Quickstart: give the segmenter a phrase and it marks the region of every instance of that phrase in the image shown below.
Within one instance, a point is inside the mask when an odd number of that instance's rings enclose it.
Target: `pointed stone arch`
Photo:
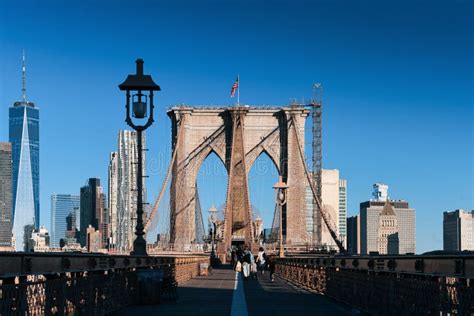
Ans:
[[[305,198],[306,184],[304,180],[304,169],[301,165],[295,131],[291,124],[294,119],[298,121],[298,126],[303,127],[296,131],[300,139],[304,141],[304,123],[309,111],[303,107],[190,107],[182,106],[169,109],[168,114],[172,121],[172,135],[174,141],[180,128],[184,140],[177,150],[176,159],[172,172],[171,194],[170,239],[176,250],[185,250],[190,247],[194,230],[194,203],[193,198],[195,191],[194,187],[197,173],[203,161],[213,152],[223,161],[228,174],[227,193],[225,215],[224,243],[220,243],[220,252],[225,253],[233,241],[242,241],[250,245],[254,242],[252,235],[251,210],[248,186],[248,173],[257,158],[264,153],[272,160],[277,170],[290,187],[287,192],[287,202],[283,211],[283,229],[287,244],[297,244],[306,240],[305,219]],[[177,143],[173,141],[173,148]]]
[[[272,162],[278,172],[279,175],[281,175],[280,163],[279,154],[269,150],[263,146],[259,146],[259,148],[255,153],[255,155],[250,156],[247,165],[247,174],[249,173],[254,164],[259,158],[259,157],[263,155],[267,155]]]

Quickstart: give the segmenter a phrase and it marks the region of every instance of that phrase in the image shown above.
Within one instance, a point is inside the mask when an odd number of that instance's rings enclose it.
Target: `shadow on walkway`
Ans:
[[[225,265],[223,268],[213,270],[211,276],[199,276],[189,281],[178,287],[178,293],[179,299],[175,302],[165,300],[159,305],[141,305],[131,306],[113,315],[131,315],[135,316],[148,315],[206,315],[204,316],[230,315],[235,279],[235,272]]]
[[[280,278],[276,277],[274,282],[270,281],[269,273],[267,271],[263,276],[259,271],[257,280],[251,278],[244,282],[244,286],[248,312],[249,315],[290,315],[294,316],[305,315],[351,315],[351,311],[322,295],[315,294],[295,286],[287,282]]]
[[[221,268],[213,270],[211,276],[199,276],[178,287],[179,300],[174,302],[164,300],[161,305],[149,305],[131,306],[113,315],[131,315],[135,316],[148,315],[203,315],[207,316],[230,315],[235,283],[235,273],[228,265]],[[338,305],[326,297],[314,294],[290,284],[276,276],[275,282],[270,282],[268,272],[263,275],[258,274],[258,280],[252,279],[243,281],[248,315],[262,316],[288,315],[293,316],[322,314],[333,315],[351,315],[350,311]]]

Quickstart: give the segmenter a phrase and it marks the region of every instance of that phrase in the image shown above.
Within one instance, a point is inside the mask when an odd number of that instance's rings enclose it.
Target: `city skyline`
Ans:
[[[434,39],[423,37],[423,23],[416,33],[424,39],[427,48],[418,47],[413,39],[406,41],[417,49],[409,59],[406,55],[411,51],[379,39],[376,29],[366,29],[349,16],[356,27],[365,30],[365,40],[381,44],[380,51],[370,54],[361,43],[357,56],[351,58],[333,57],[321,53],[326,62],[310,60],[319,57],[296,51],[287,66],[278,61],[291,55],[285,51],[276,52],[266,61],[267,51],[261,44],[268,29],[258,23],[255,15],[244,17],[262,33],[249,39],[249,26],[241,27],[236,42],[256,45],[255,57],[247,56],[241,48],[242,61],[236,61],[228,51],[229,47],[204,59],[209,72],[195,63],[208,48],[197,45],[197,56],[180,55],[171,57],[179,48],[167,49],[166,43],[173,43],[171,36],[164,31],[164,43],[154,43],[151,48],[130,49],[117,53],[124,44],[133,45],[130,41],[120,44],[121,37],[114,36],[115,52],[108,56],[106,46],[110,43],[101,32],[91,39],[81,38],[84,43],[98,45],[100,53],[92,56],[86,49],[81,57],[68,37],[63,45],[51,43],[55,33],[47,27],[44,31],[48,45],[37,41],[28,33],[29,26],[21,25],[18,30],[1,31],[2,45],[0,56],[3,61],[0,98],[0,141],[6,141],[7,108],[18,99],[21,89],[20,68],[21,48],[26,47],[29,60],[29,90],[32,97],[42,108],[41,138],[42,142],[41,165],[41,209],[49,211],[48,198],[55,191],[77,194],[85,179],[96,176],[106,181],[109,152],[114,151],[116,132],[124,127],[124,98],[116,87],[126,74],[131,73],[134,59],[141,56],[145,59],[147,70],[164,89],[157,97],[157,123],[148,132],[147,142],[151,148],[147,168],[151,179],[147,184],[150,201],[156,197],[170,157],[170,125],[163,108],[185,101],[191,104],[233,104],[227,95],[236,73],[240,72],[243,102],[251,104],[287,104],[290,98],[311,98],[311,84],[316,81],[324,82],[323,168],[339,169],[348,181],[348,216],[358,214],[358,204],[370,198],[370,185],[379,181],[389,184],[394,198],[408,200],[417,212],[417,252],[442,249],[442,211],[460,208],[473,209],[472,147],[474,134],[472,119],[472,79],[466,71],[472,61],[472,44],[467,43],[465,26],[472,22],[459,18],[456,24],[443,28],[426,17],[421,17],[442,36],[456,35],[450,39],[442,38],[452,46],[427,57],[426,52],[437,46]],[[205,213],[213,202],[212,189],[201,185],[200,198]],[[61,12],[73,19],[68,29],[77,36],[78,16],[64,7]],[[253,186],[264,186],[267,196],[275,180],[274,176],[266,176]],[[317,48],[327,45],[342,53],[336,42],[323,37]],[[263,211],[270,212],[261,205],[271,205],[272,195],[254,203]],[[412,15],[395,12],[410,22],[401,31],[404,35],[413,24]],[[212,22],[200,27],[216,39],[225,32],[211,33]],[[443,63],[434,70],[430,68],[448,56],[457,58],[450,65]],[[379,82],[380,68],[397,76],[384,75],[385,83]],[[41,224],[49,223],[48,212],[42,211]],[[285,78],[292,73],[300,77],[290,84]],[[278,6],[273,13],[277,19],[285,16]],[[31,16],[31,21],[38,21],[44,12],[40,6],[38,16]],[[404,43],[389,29],[389,39]],[[275,38],[270,47],[281,48],[281,43]],[[358,77],[359,71],[366,71],[364,83]],[[218,20],[229,14],[239,15],[221,10]],[[186,37],[186,32],[173,24],[180,35]],[[302,29],[283,29],[291,35]],[[398,55],[388,52],[393,47],[399,48]],[[55,154],[59,145],[64,151],[62,155]],[[346,67],[333,68],[341,60]],[[19,11],[20,7],[10,6],[7,10]],[[417,69],[417,73],[408,71],[408,65]],[[369,54],[356,63],[362,52]],[[375,15],[369,23],[380,22]],[[310,153],[310,144],[307,140],[306,153]],[[294,56],[299,56],[304,59],[299,63]],[[233,28],[225,23],[225,31]],[[5,24],[12,18],[4,16]],[[330,31],[337,36],[337,28]],[[472,133],[466,135],[466,126]],[[68,179],[60,181],[67,173]],[[188,24],[197,23],[193,18]],[[440,10],[435,6],[429,10]],[[465,155],[455,154],[468,151]]]

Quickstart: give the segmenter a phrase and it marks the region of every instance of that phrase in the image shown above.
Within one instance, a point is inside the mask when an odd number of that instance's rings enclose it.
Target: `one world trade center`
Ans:
[[[39,197],[39,110],[35,106],[33,102],[28,101],[26,94],[26,73],[25,56],[23,52],[22,79],[22,99],[9,108],[9,140],[12,145],[13,177],[13,235],[15,239],[14,247],[16,251],[25,251],[33,229],[39,227],[39,216],[40,212]]]

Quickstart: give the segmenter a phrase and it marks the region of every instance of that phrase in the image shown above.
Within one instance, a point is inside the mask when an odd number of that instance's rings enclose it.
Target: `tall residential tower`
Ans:
[[[116,227],[115,237],[115,248],[120,251],[128,251],[132,248],[134,239],[136,238],[135,233],[137,205],[137,192],[136,188],[137,178],[138,157],[137,146],[137,135],[135,131],[124,130],[120,130],[118,134],[118,148],[116,162],[111,158],[110,164],[112,169],[114,168],[113,164],[116,163],[116,175],[114,178],[114,169],[109,175],[109,188],[116,187],[116,217],[116,222],[113,226]],[[145,184],[143,181],[143,202],[146,202],[146,193]],[[143,161],[143,170],[145,167],[145,161]],[[145,170],[141,172],[145,176]],[[143,140],[145,143],[145,138],[143,134]],[[145,160],[145,155],[143,155],[143,160]]]
[[[117,243],[117,232],[118,228],[117,213],[118,191],[118,152],[111,152],[109,157],[108,178],[108,205],[110,221],[109,229],[110,241],[110,246],[115,248]]]
[[[22,73],[23,77],[22,96],[21,101],[17,101],[9,110],[9,140],[12,145],[13,177],[13,232],[15,240],[15,249],[19,251],[27,250],[27,243],[32,230],[39,227],[40,204],[39,203],[39,110],[35,106],[33,102],[28,101],[26,94],[26,75],[25,56],[23,53],[23,60]]]

